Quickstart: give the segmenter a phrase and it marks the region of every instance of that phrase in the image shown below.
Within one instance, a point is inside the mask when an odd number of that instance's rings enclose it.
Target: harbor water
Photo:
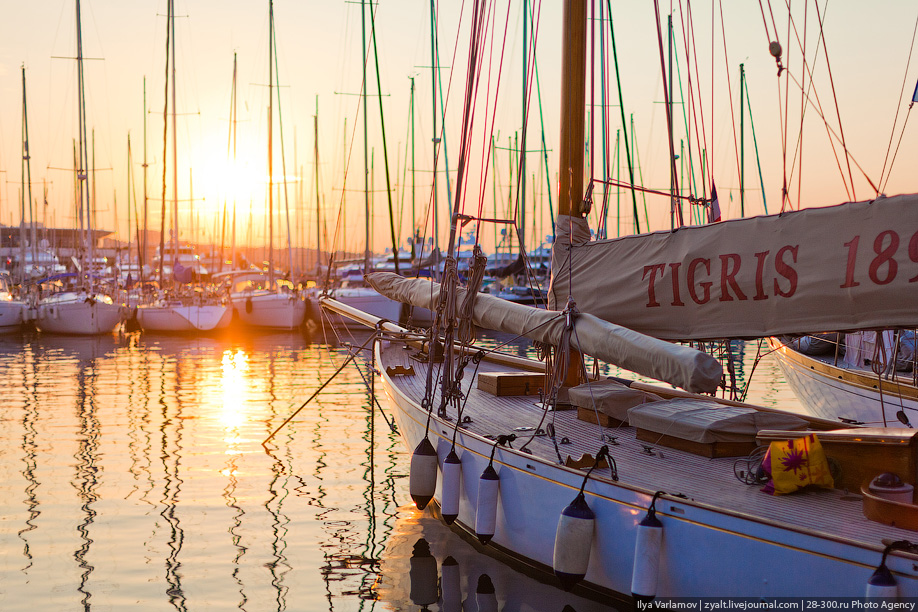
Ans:
[[[349,355],[346,339],[296,333],[200,338],[125,334],[80,338],[25,334],[0,337],[0,416],[0,609],[5,611],[64,610],[299,610],[531,610],[538,612],[599,610],[607,607],[541,584],[480,553],[426,512],[417,512],[407,495],[409,454],[389,424],[391,417],[371,400],[369,364],[361,358],[339,370]],[[774,364],[767,357],[755,370],[749,402],[796,409],[797,405]],[[756,345],[746,344],[739,380],[750,377]],[[505,348],[519,354],[533,354],[527,343],[511,342]],[[491,346],[503,345],[507,338],[491,337]],[[295,412],[296,416],[267,441],[271,434]],[[312,401],[306,401],[327,381],[332,380]]]

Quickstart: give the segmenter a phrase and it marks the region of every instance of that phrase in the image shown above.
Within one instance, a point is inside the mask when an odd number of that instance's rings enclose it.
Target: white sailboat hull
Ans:
[[[231,322],[232,312],[230,308],[224,305],[215,304],[211,305],[146,305],[137,307],[137,319],[142,330],[152,332],[179,333],[184,332],[208,332],[227,328]]]
[[[291,330],[299,327],[303,322],[306,312],[306,302],[295,293],[287,291],[256,291],[235,294],[231,295],[233,307],[238,315],[240,322],[246,327],[266,329]]]
[[[99,335],[113,332],[122,321],[123,315],[121,307],[103,299],[93,298],[81,293],[65,293],[46,298],[40,302],[37,310],[36,325],[41,332],[72,335]]]
[[[904,427],[895,414],[902,409],[911,423],[918,423],[918,388],[913,384],[911,376],[898,373],[896,380],[890,380],[885,377],[880,381],[875,374],[866,371],[846,368],[803,354],[773,338],[769,340],[779,366],[792,390],[810,414],[826,419],[853,421],[874,426]]]
[[[0,333],[9,333],[17,331],[21,328],[26,316],[26,306],[23,302],[14,301],[0,300]]]
[[[869,578],[879,561],[882,548],[879,536],[875,546],[866,546],[844,535],[785,523],[777,515],[757,512],[757,505],[800,503],[801,498],[767,496],[755,487],[744,487],[724,472],[719,495],[705,499],[692,492],[690,475],[683,490],[666,477],[650,488],[626,481],[612,481],[607,470],[597,470],[586,485],[587,501],[597,520],[585,584],[602,593],[630,595],[638,524],[644,516],[656,486],[674,493],[686,491],[690,499],[657,501],[657,517],[665,524],[657,597],[733,596],[737,597],[834,596],[863,596]],[[495,535],[489,544],[529,566],[551,572],[556,530],[561,512],[576,495],[583,480],[583,471],[565,467],[547,457],[500,447],[493,461],[501,482]],[[461,460],[462,482],[457,526],[474,535],[479,478],[486,467],[494,442],[459,428],[455,449]],[[425,434],[428,413],[386,373],[386,366],[399,359],[378,348],[376,357],[382,371],[383,387],[407,450],[413,450]],[[440,469],[450,449],[454,423],[433,415],[427,435],[437,452]],[[897,575],[900,596],[918,593],[916,573],[907,559],[890,557],[887,562]],[[648,458],[650,475],[660,473],[663,456],[677,451],[664,451]],[[860,514],[860,503],[849,506],[853,530],[868,522]],[[696,472],[716,467],[705,458],[695,468]],[[613,445],[613,457],[618,457],[622,471],[623,448]],[[492,434],[512,433],[512,429],[493,429]],[[442,500],[439,479],[434,499]]]

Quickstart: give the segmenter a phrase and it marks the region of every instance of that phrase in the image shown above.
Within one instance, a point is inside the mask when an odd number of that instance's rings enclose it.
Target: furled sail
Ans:
[[[553,257],[549,307],[565,304],[570,294],[581,311],[654,337],[671,340],[763,337],[784,334],[916,326],[918,315],[918,195],[911,194],[821,208],[815,208],[599,241],[591,241],[586,220],[559,215]]]
[[[723,373],[721,364],[711,356],[689,347],[668,343],[599,319],[582,312],[575,319],[574,332],[571,340],[573,347],[587,354],[645,376],[665,381],[693,392],[713,392],[721,381]],[[531,339],[558,346],[566,324],[564,314],[512,303],[486,294],[479,294],[475,301],[473,316],[475,324],[481,327],[525,336]],[[368,283],[380,293],[392,299],[435,311],[439,297],[440,284],[421,279],[410,279],[386,272],[376,272],[365,275]],[[464,300],[465,290],[459,289],[458,302]]]

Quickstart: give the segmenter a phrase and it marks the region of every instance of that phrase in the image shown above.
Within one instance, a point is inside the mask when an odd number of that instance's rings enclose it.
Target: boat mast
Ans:
[[[316,96],[316,113],[314,116],[314,156],[315,174],[316,196],[316,277],[318,278],[321,273],[321,263],[322,259],[321,250],[321,214],[319,184],[319,159],[318,136],[318,96]]]
[[[558,220],[562,215],[583,218],[583,196],[584,141],[586,66],[586,0],[565,0],[563,13],[561,118],[560,128]],[[579,385],[582,356],[572,348],[569,365],[564,384],[570,386]],[[560,245],[558,240],[552,246],[566,247],[571,245]]]
[[[237,54],[234,52],[231,104],[231,129],[230,133],[233,165],[234,169],[236,166],[236,151],[237,97],[236,92],[237,70]],[[235,269],[236,263],[236,213],[237,203],[234,192],[233,210],[231,230],[231,262],[230,270]],[[224,258],[221,252],[221,271]]]
[[[146,92],[146,77],[144,77],[143,97],[144,101],[143,118],[143,189],[143,233],[142,240],[138,235],[138,246],[139,254],[138,258],[139,270],[138,275],[142,286],[144,279],[144,263],[147,253],[148,195],[147,186],[148,170],[147,155],[147,115]]]
[[[170,57],[171,25],[173,17],[173,0],[168,0],[167,5],[166,49],[165,87],[164,92],[163,129],[163,162],[161,198],[161,215],[159,249],[159,267],[158,280],[160,289],[163,289],[164,277],[164,269],[166,260],[165,243],[166,228],[167,184],[167,165],[166,161],[168,146],[168,123],[169,101],[169,75]]]
[[[439,228],[437,186],[438,182],[437,169],[437,146],[440,141],[437,130],[437,85],[438,67],[437,58],[436,17],[435,0],[430,1],[431,49],[432,106],[432,119],[433,125],[432,138],[433,156],[432,201],[432,216],[433,226],[432,230],[433,238],[434,268],[434,276],[438,277],[440,270],[440,258],[438,234]]]
[[[361,100],[363,113],[364,153],[365,224],[364,273],[368,273],[370,269],[370,226],[371,222],[370,211],[368,150],[368,119],[366,95],[367,87],[367,77],[366,73],[367,55],[366,30],[366,0],[361,0],[362,49],[362,77]]]
[[[274,38],[274,23],[273,0],[269,0],[269,94],[268,117],[268,178],[269,182],[268,193],[268,213],[267,217],[268,231],[268,279],[269,287],[273,286],[274,280],[273,237],[273,127],[272,119],[273,107],[273,82],[274,74],[273,70]]]
[[[566,0],[563,13],[562,72],[561,112],[559,164],[560,168],[558,210],[559,215],[582,217],[584,146],[586,38],[586,0]]]
[[[518,177],[520,186],[519,214],[520,220],[519,243],[521,257],[526,258],[525,236],[526,232],[526,147],[527,140],[526,136],[528,119],[527,115],[528,107],[527,103],[529,52],[527,39],[528,35],[528,0],[523,0],[522,15],[523,28],[522,41],[522,131],[518,153],[519,157],[520,168]]]
[[[172,105],[172,166],[173,170],[172,175],[173,183],[172,196],[173,210],[172,214],[173,272],[174,277],[178,261],[179,245],[178,220],[177,163],[177,117],[176,94],[177,85],[176,81],[175,30],[174,0],[169,0],[169,27],[171,35],[171,44],[170,48],[171,60],[171,75],[172,87],[171,91]]]
[[[88,210],[89,202],[89,178],[86,168],[88,161],[88,148],[86,133],[86,122],[85,84],[83,64],[81,22],[81,7],[80,0],[76,0],[77,69],[78,79],[78,143],[79,147],[77,175],[79,190],[79,209],[80,227],[83,231],[85,219],[84,246],[80,254],[80,267],[83,278],[83,286],[86,287],[86,253],[88,252],[90,266],[94,258],[91,217]],[[88,290],[92,294],[93,286],[91,269],[88,284]]]
[[[22,123],[22,142],[23,150],[22,154],[21,203],[20,232],[20,284],[26,283],[25,232],[24,225],[26,216],[25,203],[29,202],[30,219],[32,228],[32,245],[33,252],[32,265],[37,267],[38,259],[35,250],[35,240],[34,236],[35,224],[31,204],[32,200],[30,160],[27,113],[26,80],[24,64],[22,70],[22,102],[23,106]]]
[[[415,116],[414,111],[415,77],[409,77],[411,82],[410,101],[410,114],[411,146],[411,209],[412,213],[411,217],[412,245],[412,257],[413,263],[417,264],[416,256],[417,256],[416,242],[415,238],[417,234],[415,230],[416,216],[415,183]]]

